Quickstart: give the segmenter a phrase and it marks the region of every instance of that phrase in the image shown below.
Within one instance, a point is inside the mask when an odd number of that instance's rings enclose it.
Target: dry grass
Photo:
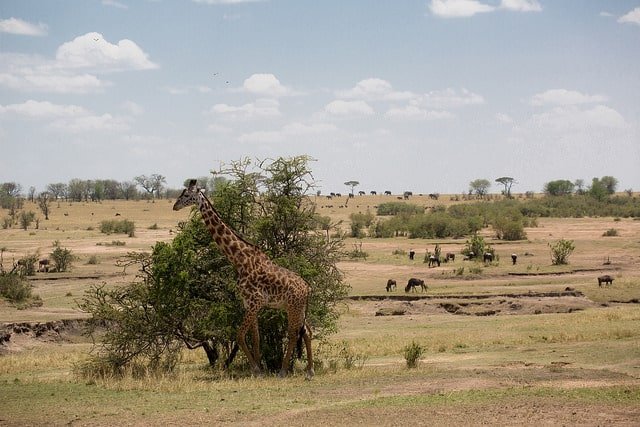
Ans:
[[[501,257],[499,262],[484,267],[459,260],[433,269],[422,263],[423,254],[439,243],[443,251],[459,252],[465,240],[364,239],[361,246],[370,256],[365,260],[340,263],[354,295],[387,295],[384,289],[388,277],[397,279],[399,288],[393,295],[404,296],[403,285],[410,276],[426,279],[429,299],[414,301],[345,301],[339,332],[327,343],[315,343],[318,359],[325,363],[312,382],[304,382],[300,367],[290,379],[254,378],[207,369],[203,352],[185,350],[178,372],[161,377],[85,380],[74,374],[74,366],[87,358],[90,344],[80,336],[68,336],[66,340],[14,339],[13,351],[0,356],[0,393],[3,397],[0,425],[81,424],[85,425],[212,424],[275,425],[294,423],[304,425],[397,424],[400,412],[417,424],[634,424],[640,416],[640,313],[637,304],[614,302],[640,299],[640,222],[628,219],[586,218],[578,219],[539,219],[539,227],[527,229],[528,241],[504,242],[492,240],[490,231],[484,232]],[[74,303],[93,282],[112,286],[129,282],[134,271],[123,272],[113,262],[131,250],[147,250],[157,241],[171,239],[177,223],[189,213],[171,211],[171,202],[115,202],[55,205],[49,222],[42,221],[40,230],[0,230],[0,247],[5,247],[4,266],[27,253],[48,254],[55,239],[79,256],[71,273],[38,273],[32,283],[44,306],[20,311],[0,300],[0,322],[39,321],[83,317]],[[367,196],[351,199],[345,208],[335,200],[318,199],[320,213],[346,222],[351,212],[365,211],[385,201],[396,201],[396,196]],[[441,303],[465,303],[468,311],[476,301],[505,311],[514,302],[523,307],[493,316],[453,315],[442,308]],[[562,238],[574,240],[577,248],[566,267],[551,266],[548,244]],[[99,222],[117,217],[135,222],[135,237],[101,234]],[[507,298],[500,295],[563,291],[567,286],[585,294],[585,298]],[[416,369],[407,370],[402,351],[413,340],[427,350]],[[406,308],[405,316],[375,316],[376,310],[389,306]],[[426,196],[413,196],[412,203],[428,205],[452,203],[447,195],[434,202]],[[616,277],[613,286],[600,288],[594,278],[605,272]],[[414,262],[393,251],[417,250]],[[511,265],[509,254],[520,253],[517,266]],[[617,237],[602,236],[611,227],[619,231]],[[481,300],[463,299],[476,295],[489,297]],[[114,240],[125,242],[124,246],[107,245]],[[469,275],[472,266],[481,272]],[[87,264],[92,256],[100,262]],[[463,266],[465,275],[455,274]]]

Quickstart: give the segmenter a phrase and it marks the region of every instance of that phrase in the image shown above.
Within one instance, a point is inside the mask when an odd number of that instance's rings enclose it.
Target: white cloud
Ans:
[[[399,92],[394,90],[389,82],[385,80],[377,78],[369,78],[360,81],[351,89],[344,91],[338,91],[337,96],[341,98],[351,98],[369,100],[405,100],[414,98],[416,95],[410,92]]]
[[[107,42],[100,33],[90,32],[63,44],[56,51],[56,65],[65,68],[97,68],[102,71],[145,70],[158,68],[158,65],[149,60],[148,55],[133,41],[126,39],[120,40],[117,45]]]
[[[556,107],[549,111],[543,113],[537,114],[532,117],[532,123],[536,128],[540,128],[558,132],[581,132],[596,128],[620,129],[627,126],[626,122],[622,115],[615,110],[607,106],[601,105],[597,105],[586,109],[582,109],[574,104],[566,106]]]
[[[514,121],[508,114],[504,113],[496,113],[495,116],[496,120],[501,123],[510,124],[512,124]]]
[[[261,2],[266,0],[191,0],[197,3],[208,4],[212,5],[239,4],[244,3]]]
[[[121,40],[118,45],[114,45],[104,40],[99,33],[88,33],[58,47],[55,60],[46,59],[40,56],[10,53],[0,54],[0,85],[16,90],[30,92],[72,93],[81,94],[100,92],[112,84],[97,77],[97,73],[131,70],[140,70],[157,68],[158,66],[149,60],[144,52],[133,42],[129,40]]]
[[[248,119],[258,117],[272,117],[281,115],[279,108],[279,102],[274,99],[259,99],[254,102],[245,104],[240,106],[234,106],[222,103],[214,105],[207,113],[212,115],[229,119]]]
[[[501,0],[500,7],[507,10],[523,12],[539,12],[543,10],[540,4],[537,0]]]
[[[640,25],[640,7],[637,7],[632,10],[618,19],[618,22],[623,23],[630,23]]]
[[[577,91],[573,91],[564,89],[551,89],[533,96],[530,101],[531,105],[537,106],[560,105],[573,105],[602,102],[606,101],[606,97],[601,95],[590,95],[581,93]]]
[[[451,88],[428,92],[420,98],[420,103],[426,107],[439,109],[456,108],[473,105],[480,105],[485,103],[484,98],[480,95],[472,92],[464,88],[458,90]]]
[[[385,114],[385,118],[400,120],[436,120],[449,119],[454,117],[454,115],[447,111],[434,111],[426,110],[415,105],[409,105],[403,108],[395,107],[390,109]]]
[[[20,104],[12,104],[4,106],[0,105],[0,113],[13,113],[19,115],[35,118],[47,118],[81,116],[87,115],[88,112],[82,107],[75,105],[66,105],[54,104],[48,101],[41,101],[29,100]]]
[[[281,84],[279,80],[272,74],[254,74],[244,80],[243,86],[243,90],[247,92],[261,96],[276,97],[292,95],[293,91],[289,88]]]
[[[370,115],[374,114],[373,108],[364,101],[359,100],[353,101],[335,100],[326,105],[324,109],[326,112],[335,115],[343,116],[362,115]]]
[[[111,6],[117,8],[124,9],[128,9],[128,6],[124,4],[114,0],[102,0],[102,4],[106,6]]]
[[[307,136],[329,133],[337,131],[338,129],[335,125],[327,123],[315,123],[307,124],[299,122],[294,122],[283,126],[280,130],[274,131],[259,131],[246,133],[239,136],[238,139],[240,142],[267,143],[271,143],[280,142],[292,137]]]
[[[0,115],[7,114],[13,114],[32,119],[49,121],[48,128],[53,130],[71,133],[80,133],[96,131],[119,131],[128,130],[130,126],[130,120],[126,118],[114,116],[108,113],[100,115],[96,115],[80,106],[55,104],[48,101],[41,101],[29,100],[19,104],[12,104],[4,106],[0,105]]]
[[[81,133],[98,131],[102,132],[109,131],[125,131],[129,129],[130,125],[127,119],[120,117],[115,117],[107,113],[100,115],[90,115],[66,119],[57,120],[51,123],[50,128],[69,133]]]
[[[480,2],[476,0],[431,0],[429,8],[434,15],[447,18],[460,17],[469,17],[479,13],[491,12],[496,9],[494,7]]]
[[[193,86],[175,87],[166,87],[167,92],[173,95],[181,95],[188,94],[193,92],[197,92],[202,94],[209,93],[213,90],[209,87],[204,85],[191,85]]]
[[[143,107],[142,107],[138,104],[132,101],[124,101],[121,106],[124,111],[132,115],[140,115],[144,113],[145,111]]]
[[[17,18],[12,17],[8,19],[0,20],[0,33],[7,33],[19,35],[36,36],[43,36],[47,34],[48,26],[42,23],[33,24]]]

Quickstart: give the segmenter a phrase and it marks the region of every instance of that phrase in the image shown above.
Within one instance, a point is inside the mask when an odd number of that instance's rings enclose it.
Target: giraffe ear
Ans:
[[[189,182],[188,188],[189,190],[193,189],[196,185],[197,184],[197,180],[195,179],[191,179]]]

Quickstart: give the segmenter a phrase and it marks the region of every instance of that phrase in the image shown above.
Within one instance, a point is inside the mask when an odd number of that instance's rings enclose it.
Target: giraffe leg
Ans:
[[[286,377],[290,366],[293,353],[297,340],[300,329],[296,322],[292,324],[296,326],[289,325],[287,334],[288,340],[286,351],[282,361],[282,365],[279,374],[280,378]]]
[[[303,328],[305,328],[303,338],[305,342],[306,349],[307,355],[307,366],[305,378],[307,380],[311,380],[314,375],[313,360],[311,342],[311,331],[309,327],[305,321]]]
[[[261,362],[260,339],[259,330],[259,326],[256,318],[252,326],[252,343],[253,357],[255,362],[259,366]]]
[[[261,371],[260,367],[258,363],[254,358],[254,356],[247,346],[246,341],[246,336],[247,332],[250,328],[254,328],[257,324],[257,320],[256,316],[251,314],[247,313],[238,331],[237,342],[247,358],[251,367],[252,371],[255,375],[260,375]]]

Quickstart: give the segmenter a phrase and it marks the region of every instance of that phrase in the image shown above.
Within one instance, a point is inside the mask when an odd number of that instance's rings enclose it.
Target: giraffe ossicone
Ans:
[[[314,376],[311,342],[311,331],[306,320],[307,309],[311,292],[311,288],[305,280],[294,272],[276,264],[257,246],[249,242],[226,224],[202,190],[197,187],[197,180],[192,179],[175,202],[173,209],[178,210],[191,205],[198,206],[202,219],[220,250],[234,266],[238,274],[238,291],[245,310],[244,318],[238,330],[237,342],[246,356],[255,375],[261,375],[260,360],[261,362],[258,323],[258,313],[265,307],[285,309],[287,315],[287,345],[279,375],[287,376],[296,343],[300,339],[304,340],[307,356],[306,379],[310,379]],[[247,345],[246,336],[249,331],[252,336],[252,352]]]

